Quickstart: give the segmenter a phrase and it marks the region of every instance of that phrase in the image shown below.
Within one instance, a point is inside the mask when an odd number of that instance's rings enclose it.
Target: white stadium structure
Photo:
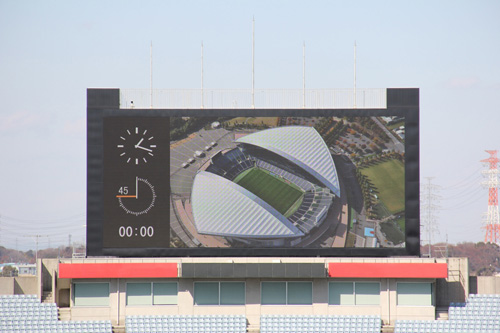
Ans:
[[[320,135],[313,127],[295,126],[279,127],[258,132],[238,139],[236,142],[252,145],[263,148],[282,156],[301,167],[319,180],[332,190],[335,195],[340,196],[340,189],[336,171],[332,156],[326,144]]]
[[[210,160],[210,164],[203,170],[199,170],[194,179],[191,196],[194,223],[198,233],[206,235],[220,236],[232,241],[248,244],[273,246],[296,245],[313,230],[324,222],[335,196],[340,197],[340,187],[334,162],[331,153],[319,133],[313,127],[288,126],[269,129],[249,134],[235,140],[236,147],[214,154]],[[233,181],[238,175],[253,167],[263,169],[278,178],[301,189],[304,194],[302,202],[294,214],[286,217],[263,199]]]

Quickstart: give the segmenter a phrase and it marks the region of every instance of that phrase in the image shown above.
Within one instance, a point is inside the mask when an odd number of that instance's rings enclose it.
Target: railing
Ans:
[[[356,89],[356,93],[353,89],[258,89],[252,93],[252,89],[154,89],[120,89],[120,108],[125,109],[135,108],[144,109],[148,108],[165,109],[302,109],[362,109],[373,108],[382,109],[387,107],[386,98],[386,89]]]

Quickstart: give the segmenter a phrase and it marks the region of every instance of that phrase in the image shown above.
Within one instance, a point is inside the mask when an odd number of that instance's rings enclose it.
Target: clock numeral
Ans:
[[[128,193],[128,186],[123,186],[125,187],[120,187],[118,191],[118,193],[120,193],[122,195],[127,195]]]
[[[131,237],[133,234],[133,228],[130,226],[126,226],[128,227],[121,226],[119,229],[119,236],[122,237],[126,237],[124,236]]]
[[[134,232],[134,228],[131,226],[120,226],[118,230],[118,232],[119,236],[123,238],[126,237],[131,238],[131,237],[140,235],[140,237],[146,238],[146,237],[150,238],[154,236],[154,227],[152,226],[141,226],[139,229],[139,234],[137,234],[138,227],[135,228],[135,234]]]

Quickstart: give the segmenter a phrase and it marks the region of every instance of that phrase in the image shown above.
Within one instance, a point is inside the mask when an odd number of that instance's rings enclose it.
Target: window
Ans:
[[[109,306],[109,283],[74,283],[74,306]]]
[[[202,282],[204,283],[198,282],[200,283],[195,283],[194,288],[194,301],[195,305],[219,305],[219,282]]]
[[[262,282],[261,287],[261,304],[266,305],[312,305],[312,282],[306,282]]]
[[[397,283],[397,305],[418,306],[433,306],[433,296],[432,283],[406,283]]]
[[[127,283],[126,296],[126,305],[151,305],[151,283]]]
[[[286,282],[262,282],[261,287],[261,304],[266,305],[286,305]]]
[[[355,305],[354,290],[354,284],[351,282],[329,282],[329,305]]]
[[[194,305],[245,305],[245,282],[195,282],[194,287]]]
[[[177,301],[178,293],[178,288],[177,283],[153,283],[153,305],[173,305],[178,304],[178,299]]]
[[[220,282],[220,305],[245,305],[245,284],[242,282]]]
[[[147,282],[149,283],[127,283],[126,298],[126,304],[134,306],[137,305],[173,305],[177,304],[177,298],[178,290],[176,282],[156,283]]]
[[[380,283],[374,282],[376,283],[360,282],[355,282],[355,305],[380,305]]]
[[[329,282],[329,305],[380,305],[380,282]]]

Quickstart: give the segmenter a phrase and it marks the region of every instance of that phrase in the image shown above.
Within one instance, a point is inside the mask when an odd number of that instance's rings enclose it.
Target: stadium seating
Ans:
[[[65,332],[72,333],[88,332],[99,333],[112,333],[111,321],[58,321],[58,311],[55,303],[41,303],[38,299],[36,295],[0,295],[0,332],[31,332],[36,333],[40,332],[49,333],[61,333]]]
[[[260,159],[256,159],[256,165],[260,168],[267,170],[275,174],[280,176],[294,184],[302,188],[305,192],[301,205],[294,214],[291,215],[288,219],[304,233],[309,233],[313,228],[318,226],[323,222],[323,218],[331,205],[333,196],[329,190],[313,184],[289,172]]]
[[[171,332],[178,332],[203,333],[208,332],[231,333],[246,333],[246,318],[242,315],[194,315],[190,316],[186,315],[158,315],[156,316],[126,316],[125,328],[127,333],[148,333]]]
[[[211,172],[224,177],[229,180],[233,180],[237,175],[255,165],[255,161],[252,157],[248,155],[243,151],[238,148],[235,148],[228,152],[223,155],[219,154],[212,158],[212,163],[207,169],[207,171]]]
[[[297,333],[320,332],[349,333],[359,332],[370,333],[379,333],[381,330],[381,317],[376,315],[372,316],[360,315],[340,315],[336,316],[326,315],[262,315],[260,322],[260,333],[288,333],[292,332]]]
[[[447,332],[452,333],[467,332],[496,333],[500,332],[500,295],[481,295],[471,294],[466,303],[450,303],[448,314],[450,320],[437,320],[431,321],[427,320],[397,320],[395,324],[395,333],[432,332]]]

